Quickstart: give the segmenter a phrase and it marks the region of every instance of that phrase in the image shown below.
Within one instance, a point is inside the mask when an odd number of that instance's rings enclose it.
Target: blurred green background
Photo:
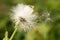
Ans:
[[[34,28],[30,31],[29,32],[19,31],[20,32],[17,31],[13,39],[14,40],[60,40],[60,0],[0,0],[0,40],[2,40],[4,38],[6,30],[7,32],[8,30],[9,38],[14,30],[14,24],[10,18],[10,16],[8,15],[10,15],[12,11],[10,10],[14,5],[15,7],[18,3],[22,3],[28,5],[33,5],[34,7],[34,13],[38,12],[37,13],[38,17],[36,21],[37,24],[35,28]],[[42,17],[46,19],[42,19],[40,17],[41,15],[39,14],[43,14],[45,10],[49,12],[50,14],[50,18],[53,20],[51,21],[48,20],[45,24],[44,20],[47,19],[44,17],[46,16]],[[41,21],[39,20],[41,19]]]

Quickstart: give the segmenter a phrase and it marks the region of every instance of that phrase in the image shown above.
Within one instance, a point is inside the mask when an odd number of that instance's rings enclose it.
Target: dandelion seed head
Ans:
[[[15,19],[14,23],[15,21],[15,25],[17,25],[22,29],[25,31],[30,29],[32,26],[33,28],[34,22],[35,24],[34,20],[36,19],[36,15],[32,14],[34,10],[33,11],[33,7],[32,9],[29,5],[19,4],[15,7],[13,7],[12,11],[13,11],[12,15],[13,13],[12,18],[14,21]]]

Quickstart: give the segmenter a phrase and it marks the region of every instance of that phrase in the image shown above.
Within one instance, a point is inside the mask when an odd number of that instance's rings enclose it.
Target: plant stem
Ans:
[[[8,40],[8,31],[6,31],[5,37],[6,35],[6,40]]]
[[[9,40],[12,40],[17,30],[17,26],[14,31]]]
[[[8,31],[6,31],[5,36],[3,39],[4,40],[8,40],[9,39],[8,36]]]

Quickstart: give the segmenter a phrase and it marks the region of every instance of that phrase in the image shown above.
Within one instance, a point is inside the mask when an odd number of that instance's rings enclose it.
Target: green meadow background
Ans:
[[[15,26],[11,19],[10,20],[10,16],[9,15],[13,12],[10,10],[14,5],[15,7],[18,3],[22,3],[28,5],[33,5],[34,7],[34,12],[37,12],[38,17],[42,15],[38,15],[41,14],[45,11],[43,10],[47,10],[50,14],[50,19],[51,17],[52,21],[49,21],[45,23],[44,20],[46,19],[43,19],[40,21],[39,22],[40,18],[36,20],[37,22],[37,23],[36,27],[31,30],[32,31],[27,32],[21,31],[22,30],[17,31],[13,39],[14,40],[60,40],[60,0],[0,0],[0,40],[4,40],[3,39],[5,36],[5,32],[8,31],[8,35],[9,39],[14,30],[14,26]]]

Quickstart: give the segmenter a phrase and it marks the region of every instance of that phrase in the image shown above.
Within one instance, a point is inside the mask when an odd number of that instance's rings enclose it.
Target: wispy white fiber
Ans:
[[[19,4],[15,7],[13,7],[12,12],[13,10],[12,17],[13,21],[14,19],[15,25],[18,25],[20,29],[23,29],[25,31],[29,30],[32,26],[33,27],[35,22],[33,21],[36,19],[36,15],[33,14],[34,9],[31,7],[30,6],[30,5]],[[23,20],[24,22],[21,21],[21,18]],[[24,20],[25,20],[26,21],[24,21]]]

